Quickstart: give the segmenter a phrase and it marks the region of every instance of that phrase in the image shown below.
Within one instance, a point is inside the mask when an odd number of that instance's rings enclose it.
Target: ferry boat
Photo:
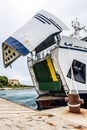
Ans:
[[[72,22],[72,25],[75,31],[74,33],[69,36],[63,36],[61,35],[62,31],[67,30],[68,30],[68,27],[61,21],[56,17],[48,12],[43,10],[41,10],[35,14],[29,22],[28,22],[18,30],[2,43],[2,47],[3,59],[4,67],[7,67],[12,64],[15,60],[21,56],[25,56],[28,55],[27,62],[29,70],[33,83],[38,94],[39,95],[36,101],[39,109],[44,109],[67,105],[66,101],[65,100],[68,95],[68,93],[79,93],[80,97],[84,99],[86,105],[87,103],[87,57],[87,37],[79,37],[79,35],[80,31],[84,29],[86,32],[85,26],[81,26],[77,19]]]

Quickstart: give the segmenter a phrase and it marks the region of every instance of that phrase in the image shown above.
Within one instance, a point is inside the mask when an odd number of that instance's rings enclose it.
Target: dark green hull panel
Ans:
[[[51,67],[49,70],[49,66],[46,59],[37,63],[33,65],[33,69],[36,77],[36,79],[39,85],[39,89],[42,91],[61,91],[61,82],[58,76],[55,71],[55,69],[53,65],[52,59],[50,57],[51,65],[53,66],[51,66],[53,69],[57,78],[57,81],[53,81],[52,77],[52,73],[50,71]]]
[[[56,81],[58,82],[39,82],[39,89],[43,91],[48,91],[46,90],[51,91],[61,91],[61,86],[60,82]]]

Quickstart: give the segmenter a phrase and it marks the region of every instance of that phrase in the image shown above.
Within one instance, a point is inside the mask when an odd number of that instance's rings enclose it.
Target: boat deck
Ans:
[[[68,107],[63,107],[52,109],[41,111],[33,110],[9,101],[4,99],[1,99],[0,97],[0,130],[87,130],[87,110],[85,109],[81,109],[81,114],[76,114],[68,112]]]

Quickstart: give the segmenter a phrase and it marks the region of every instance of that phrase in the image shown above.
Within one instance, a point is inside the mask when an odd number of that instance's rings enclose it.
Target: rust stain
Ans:
[[[63,113],[63,114],[68,115],[75,115],[85,117],[87,117],[87,110],[83,110],[83,108],[80,113],[73,113],[68,111],[70,110],[65,110]]]
[[[50,114],[46,115],[49,117],[53,117],[55,115]]]
[[[45,122],[48,124],[52,126],[56,126],[56,125],[50,122]]]
[[[87,130],[87,127],[80,125],[74,125],[70,124],[68,125],[72,127],[76,130]]]
[[[28,44],[29,42],[29,40],[27,40],[23,43]]]

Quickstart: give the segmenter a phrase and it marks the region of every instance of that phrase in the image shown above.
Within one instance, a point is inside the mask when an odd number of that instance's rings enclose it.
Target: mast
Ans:
[[[80,33],[83,29],[86,33],[87,31],[87,30],[85,26],[81,24],[78,20],[78,18],[74,19],[76,20],[71,21],[72,26],[74,30],[74,32],[70,35],[72,38],[76,38],[80,39],[81,37],[80,38]]]

